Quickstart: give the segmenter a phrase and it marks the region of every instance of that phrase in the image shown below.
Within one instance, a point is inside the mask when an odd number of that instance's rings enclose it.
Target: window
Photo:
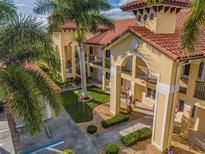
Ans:
[[[141,20],[141,16],[139,14],[138,19],[139,23]]]
[[[178,112],[183,112],[184,110],[184,101],[182,100],[181,100],[178,102],[177,109]]]
[[[110,80],[110,73],[106,72],[106,79],[109,80]]]
[[[196,108],[195,104],[192,108],[192,115],[191,113],[192,118],[195,118],[196,112]]]
[[[149,88],[147,88],[147,90],[146,97],[150,98],[154,100],[156,99],[156,90]]]
[[[93,72],[93,67],[90,67],[90,72],[94,73]]]
[[[204,69],[204,63],[202,63],[204,62],[200,63],[199,68],[198,78],[199,80],[203,80],[204,72],[205,67]]]
[[[94,54],[94,50],[93,47],[90,47],[89,52],[90,50],[90,54]]]
[[[152,14],[154,13],[150,14],[150,20],[153,20],[154,18],[154,14]]]
[[[147,21],[147,15],[144,15],[144,21]]]
[[[54,38],[55,38],[59,39],[60,37],[60,35],[58,34],[54,34]]]
[[[109,58],[110,60],[111,55],[110,50],[106,50],[106,58]]]
[[[188,65],[184,65],[183,70],[183,76],[189,76],[190,68],[190,64],[186,64]]]

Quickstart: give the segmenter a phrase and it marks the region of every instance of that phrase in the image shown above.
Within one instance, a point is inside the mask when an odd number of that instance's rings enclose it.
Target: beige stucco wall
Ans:
[[[74,38],[75,36],[75,34],[73,30],[69,31],[63,32],[54,32],[52,37],[53,43],[55,48],[58,48],[60,61],[61,65],[61,75],[64,80],[67,78],[74,78],[76,77],[76,73],[75,56],[75,48],[77,45],[77,43]],[[71,60],[72,62],[72,66],[73,70],[72,74],[67,73],[66,70],[66,62],[67,60]],[[88,32],[87,32],[85,36],[85,39],[88,39],[97,34],[95,34]],[[55,36],[58,35],[58,37]],[[67,51],[64,50],[67,49]]]

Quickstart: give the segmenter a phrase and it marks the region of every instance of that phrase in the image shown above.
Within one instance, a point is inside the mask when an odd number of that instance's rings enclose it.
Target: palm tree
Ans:
[[[7,21],[16,15],[16,11],[14,5],[6,0],[0,0],[0,26],[6,23],[6,21]]]
[[[200,37],[201,30],[202,31],[205,27],[205,1],[203,0],[192,0],[191,3],[187,18],[182,29],[182,33],[181,38],[182,49],[189,52],[195,51],[196,45]],[[145,0],[148,4],[159,3],[160,3],[166,0]]]
[[[76,24],[75,40],[77,41],[80,60],[81,81],[82,89],[82,95],[84,99],[86,96],[86,79],[85,58],[84,47],[83,42],[85,38],[85,33],[88,31],[95,32],[97,28],[97,24],[100,24],[108,27],[112,29],[114,28],[113,23],[100,12],[110,9],[111,7],[107,1],[108,0],[38,0],[34,9],[34,13],[35,12],[39,14],[51,14],[51,23],[50,27],[51,31],[54,31],[62,28],[63,25],[68,22],[75,22]]]
[[[44,120],[43,109],[44,101],[46,100],[51,108],[52,108],[57,116],[60,111],[61,106],[56,93],[57,89],[51,81],[35,64],[36,61],[43,61],[50,66],[52,66],[53,57],[55,56],[52,47],[51,41],[49,37],[41,23],[37,22],[36,19],[28,16],[17,16],[10,20],[0,31],[0,101],[4,108],[7,119],[10,129],[14,147],[17,154],[22,153],[20,146],[20,140],[19,135],[16,128],[15,117],[19,117],[25,126],[26,130],[32,135],[36,134],[41,132],[43,127],[43,118]]]

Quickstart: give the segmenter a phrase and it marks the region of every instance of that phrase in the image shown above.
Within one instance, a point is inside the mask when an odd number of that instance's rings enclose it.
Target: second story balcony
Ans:
[[[103,61],[102,57],[100,57],[96,56],[94,62],[92,62],[96,65],[102,66],[103,65]]]
[[[75,59],[76,63],[79,63],[79,55],[77,51],[75,54]]]
[[[138,78],[150,83],[156,84],[157,82],[157,77],[153,75],[150,73],[148,68],[147,67],[139,66],[138,67],[136,73],[136,78]]]
[[[106,68],[110,68],[111,66],[111,60],[107,58],[105,60],[105,66]]]
[[[205,81],[196,81],[195,97],[199,99],[205,100]]]
[[[89,62],[92,63],[94,62],[95,58],[96,57],[92,54],[90,54],[89,57]]]
[[[131,68],[127,66],[123,66],[122,69],[122,73],[126,74],[127,75],[131,75],[132,73],[132,69]]]
[[[186,94],[188,85],[188,76],[181,76],[180,79],[179,83],[180,85],[179,92],[185,94]]]

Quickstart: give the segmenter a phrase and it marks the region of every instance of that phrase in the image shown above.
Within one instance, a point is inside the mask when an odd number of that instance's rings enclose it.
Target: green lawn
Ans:
[[[72,118],[76,123],[85,122],[89,121],[93,119],[92,112],[93,108],[100,104],[108,102],[110,100],[110,96],[102,91],[101,89],[94,87],[92,87],[87,89],[87,94],[88,96],[92,96],[94,99],[90,102],[86,103],[84,107],[83,104],[79,104],[79,102],[77,106],[76,100],[77,102],[77,95],[81,95],[81,90],[77,90],[79,94],[75,95],[77,94],[73,91],[65,92],[61,93],[61,94],[63,98],[63,105],[66,110]]]

